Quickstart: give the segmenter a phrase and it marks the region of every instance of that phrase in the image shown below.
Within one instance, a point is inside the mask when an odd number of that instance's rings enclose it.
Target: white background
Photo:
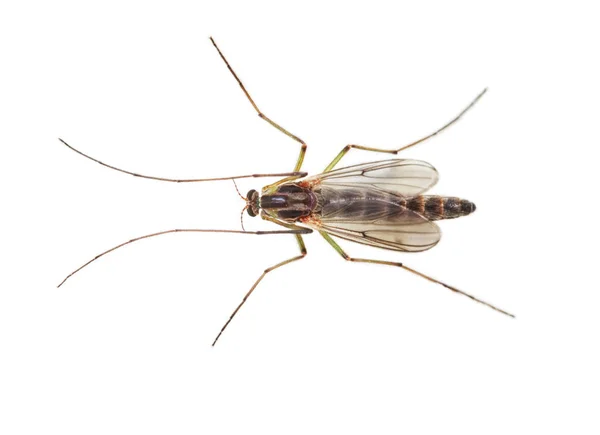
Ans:
[[[393,434],[599,433],[599,290],[597,282],[598,202],[595,178],[599,111],[598,24],[591,2],[476,2],[261,2],[28,2],[4,2],[0,10],[0,141],[1,147],[0,432],[4,434],[202,434]],[[292,236],[171,235],[143,241],[109,254],[55,289],[66,274],[105,249],[139,235],[174,228],[238,228],[243,204],[230,182],[180,185],[140,179],[112,171],[78,156],[58,142],[57,137],[112,165],[146,174],[178,178],[222,176],[293,169],[299,146],[258,118],[211,45],[212,34],[264,113],[309,143],[305,170],[319,173],[346,143],[394,148],[422,137],[451,119],[487,85],[490,90],[468,115],[444,134],[403,154],[433,163],[442,176],[433,193],[461,196],[478,204],[475,215],[441,224],[445,237],[432,252],[404,255],[340,243],[351,255],[401,261],[517,314],[513,320],[399,269],[346,263],[316,234],[305,237],[309,255],[304,260],[272,273],[263,281],[214,348],[209,344],[262,269],[298,253]],[[387,157],[354,150],[343,164]],[[273,229],[265,222],[245,217],[246,229]],[[242,192],[263,186],[262,179],[239,182]]]

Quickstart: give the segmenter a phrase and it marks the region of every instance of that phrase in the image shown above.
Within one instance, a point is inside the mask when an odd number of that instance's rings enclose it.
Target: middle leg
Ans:
[[[264,271],[251,287],[244,297],[242,301],[233,312],[230,317],[224,325],[212,344],[214,346],[226,328],[243,305],[258,285],[267,274],[272,271],[278,268],[293,262],[301,259],[305,257],[307,253],[303,240],[300,234],[295,234],[300,250],[300,255],[294,257],[281,262],[274,265],[264,270]]]

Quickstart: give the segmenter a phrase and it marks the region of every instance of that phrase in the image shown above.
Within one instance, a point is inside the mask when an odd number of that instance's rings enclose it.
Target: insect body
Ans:
[[[254,217],[260,208],[271,218],[291,223],[300,223],[317,230],[360,243],[397,251],[416,252],[431,248],[439,241],[440,233],[438,226],[431,221],[455,218],[473,213],[475,205],[468,201],[453,197],[421,195],[436,183],[438,178],[436,170],[425,162],[415,160],[393,159],[343,168],[295,182],[287,182],[275,187],[268,188],[264,195],[260,198],[251,190],[248,195],[248,213]]]
[[[267,268],[254,283],[214,340],[213,346],[234,317],[260,282],[269,272],[303,258],[307,253],[302,236],[316,231],[347,261],[379,264],[401,268],[509,316],[513,315],[456,288],[413,269],[403,263],[350,257],[338,244],[333,237],[388,250],[406,252],[420,252],[431,248],[439,242],[441,233],[435,221],[465,216],[475,211],[475,204],[463,199],[425,194],[438,181],[438,173],[431,165],[423,161],[408,159],[390,159],[335,169],[342,158],[352,149],[381,153],[394,154],[420,143],[436,135],[454,123],[477,102],[486,91],[481,92],[469,106],[447,124],[426,137],[397,149],[382,149],[357,145],[346,145],[320,175],[307,177],[307,173],[300,171],[307,147],[306,143],[273,121],[261,112],[211,37],[212,43],[259,116],[274,127],[300,144],[300,153],[293,171],[284,173],[257,174],[205,179],[173,179],[142,175],[108,165],[77,150],[61,140],[68,147],[87,158],[112,169],[139,177],[176,183],[233,180],[242,178],[285,177],[263,188],[260,194],[255,190],[250,190],[245,198],[245,209],[251,217],[259,216],[286,229],[266,231],[191,229],[177,229],[158,232],[132,239],[101,253],[67,276],[58,287],[74,274],[102,256],[133,242],[165,234],[181,232],[209,232],[263,235],[272,234],[291,234],[296,238],[300,251],[298,255]]]

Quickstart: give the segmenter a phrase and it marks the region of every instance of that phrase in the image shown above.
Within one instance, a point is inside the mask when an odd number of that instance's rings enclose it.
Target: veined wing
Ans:
[[[359,243],[385,249],[406,252],[418,252],[430,249],[437,244],[441,236],[439,227],[433,222],[406,207],[406,201],[403,197],[385,192],[375,188],[322,185],[314,189],[319,201],[318,210],[313,216],[313,221],[303,222],[318,231],[324,231],[334,236]]]
[[[438,174],[434,167],[423,161],[408,159],[392,159],[361,164],[342,168],[306,178],[305,182],[327,186],[349,187],[354,186],[362,186],[377,190],[407,197],[419,195],[426,191],[436,184],[438,180]]]

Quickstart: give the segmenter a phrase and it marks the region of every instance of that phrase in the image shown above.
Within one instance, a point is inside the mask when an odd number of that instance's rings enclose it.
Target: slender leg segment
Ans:
[[[298,235],[312,233],[311,229],[304,228],[290,225],[288,230],[256,231],[223,230],[197,229],[175,229],[148,234],[143,236],[134,238],[128,241],[115,246],[99,254],[66,276],[63,280],[57,287],[61,287],[69,278],[90,264],[107,254],[134,242],[153,237],[174,233],[222,233],[245,234],[261,235],[274,234],[293,234]]]
[[[300,153],[298,159],[294,168],[294,172],[298,172],[302,165],[307,147],[306,143],[301,139],[276,123],[262,113],[245,88],[242,82],[234,71],[225,57],[222,53],[212,37],[210,39],[217,50],[220,56],[225,63],[227,67],[234,77],[251,104],[258,114],[258,116],[289,137],[300,143],[301,147]]]
[[[224,331],[237,313],[258,285],[267,274],[272,271],[278,268],[291,263],[295,261],[299,260],[305,257],[307,253],[303,240],[300,234],[296,234],[296,238],[300,249],[300,255],[294,257],[281,262],[274,265],[264,270],[264,271],[261,275],[252,286],[248,292],[247,292],[242,301],[233,312],[230,317],[224,325],[215,339],[212,346],[214,346]]]
[[[456,288],[435,279],[413,269],[408,267],[402,263],[378,260],[353,258],[346,254],[342,248],[326,233],[320,231],[320,233],[331,246],[347,261],[355,262],[379,264],[398,267],[402,268],[429,281],[443,286],[454,292],[458,293],[501,313],[514,318],[515,316],[505,311]]]
[[[352,149],[358,149],[368,151],[381,153],[396,154],[408,148],[412,147],[433,137],[445,130],[460,119],[468,110],[472,108],[479,99],[484,95],[488,88],[486,88],[461,112],[456,117],[434,132],[416,141],[396,149],[383,149],[352,144],[345,146],[342,150],[325,169],[324,173],[331,171],[348,152]]]
[[[293,179],[305,177],[308,173],[304,172],[300,172],[296,171],[292,172],[276,173],[254,174],[212,178],[192,179],[176,179],[160,177],[145,175],[122,169],[116,167],[105,163],[78,150],[59,138],[60,143],[61,142],[70,149],[82,156],[103,166],[116,171],[142,178],[160,181],[178,183],[205,182],[231,180],[249,178],[257,178],[268,177],[272,178],[277,177],[289,177]]]

